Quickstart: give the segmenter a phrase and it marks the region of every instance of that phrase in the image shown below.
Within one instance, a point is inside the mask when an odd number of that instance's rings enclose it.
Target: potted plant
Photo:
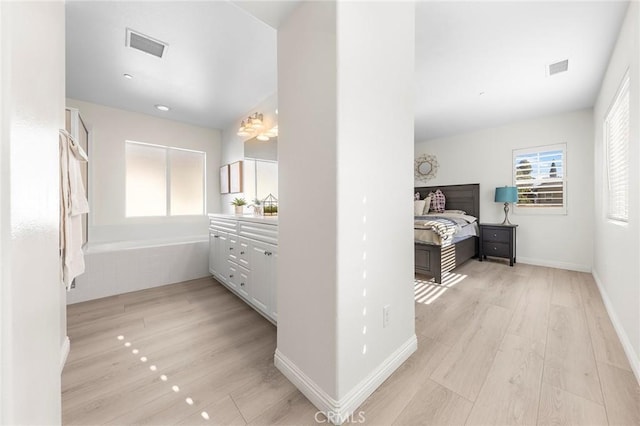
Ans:
[[[253,200],[251,205],[249,205],[249,207],[253,207],[254,216],[262,216],[263,214],[261,202],[260,200],[256,198],[256,199]]]
[[[242,214],[243,212],[243,208],[247,203],[245,199],[236,197],[231,203],[231,204],[235,206],[235,214]]]

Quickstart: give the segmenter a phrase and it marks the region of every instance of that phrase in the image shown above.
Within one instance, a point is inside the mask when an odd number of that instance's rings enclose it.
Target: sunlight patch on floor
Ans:
[[[414,280],[414,299],[416,302],[428,305],[432,303],[446,292],[450,288],[456,285],[465,279],[467,275],[445,272],[442,277],[442,283],[435,283],[434,279],[427,280],[416,278]]]
[[[196,402],[190,397],[186,397],[185,401],[189,406],[193,406]],[[205,411],[201,411],[201,417],[205,420],[209,420],[210,418],[209,414]],[[178,385],[172,385],[171,390],[175,393],[181,392]],[[159,371],[155,364],[149,366],[149,370],[153,372]],[[146,363],[149,359],[145,356],[141,356],[139,359],[141,363]],[[166,382],[168,381],[168,377],[164,374],[159,376],[161,381]],[[141,352],[137,349],[133,349],[131,352],[135,355],[139,354]],[[131,342],[124,342],[124,347],[128,348],[131,347]],[[125,340],[123,335],[118,335],[117,340],[121,341]],[[365,350],[366,352],[366,345]]]

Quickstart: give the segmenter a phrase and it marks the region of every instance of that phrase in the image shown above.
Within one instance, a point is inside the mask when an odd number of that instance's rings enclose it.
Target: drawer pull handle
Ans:
[[[494,251],[498,250],[497,249],[497,247],[493,247]]]
[[[231,273],[229,277],[232,278],[235,276],[232,274]]]
[[[268,256],[271,256],[272,254],[272,252],[265,251],[264,254]]]
[[[241,251],[240,254],[243,255],[246,253],[243,251]]]
[[[214,238],[219,238],[219,235],[214,235]]]
[[[242,286],[243,286],[246,284],[244,283],[239,284]]]
[[[497,237],[497,234],[494,233],[493,236],[496,237]]]
[[[229,250],[231,251],[235,248],[232,247],[230,247]]]

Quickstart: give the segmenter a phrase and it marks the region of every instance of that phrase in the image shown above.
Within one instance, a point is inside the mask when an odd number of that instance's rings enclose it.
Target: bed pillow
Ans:
[[[426,200],[414,200],[414,216],[422,216],[424,211],[427,207],[426,206]]]
[[[424,209],[422,214],[425,215],[426,215],[429,213],[431,205],[431,201],[432,199],[431,195],[429,195],[424,199],[425,203]]]
[[[420,193],[418,192],[417,191],[414,195],[414,200],[420,200]]]
[[[445,208],[446,199],[444,194],[439,189],[434,193],[429,193],[430,198],[431,196],[430,211],[440,213],[444,212]]]
[[[450,213],[455,214],[466,215],[466,211],[460,210],[444,210],[445,213]]]

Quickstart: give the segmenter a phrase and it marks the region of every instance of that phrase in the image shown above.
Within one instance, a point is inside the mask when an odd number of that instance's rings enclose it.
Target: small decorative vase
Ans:
[[[243,214],[243,206],[235,206],[235,214]]]

